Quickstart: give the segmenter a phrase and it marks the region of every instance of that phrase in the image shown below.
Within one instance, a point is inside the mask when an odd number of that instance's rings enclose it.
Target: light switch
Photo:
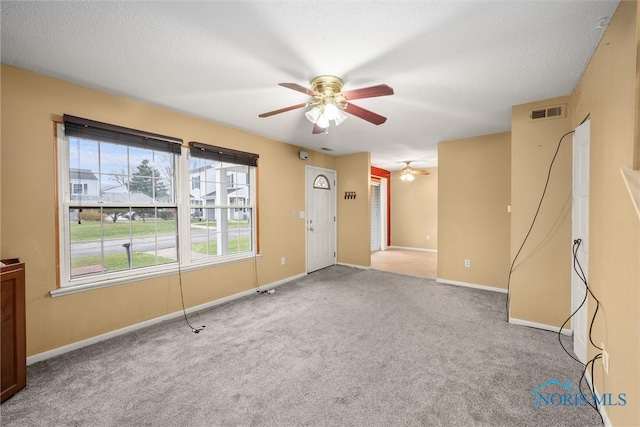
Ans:
[[[300,211],[299,213],[299,217],[301,218],[305,218],[305,213],[304,211]]]

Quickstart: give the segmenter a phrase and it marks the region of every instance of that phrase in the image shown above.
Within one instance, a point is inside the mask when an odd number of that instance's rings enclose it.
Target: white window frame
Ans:
[[[251,251],[196,260],[191,260],[190,205],[189,197],[191,184],[189,177],[189,149],[183,146],[180,155],[174,155],[175,199],[177,222],[178,262],[86,276],[71,279],[70,263],[71,253],[69,208],[72,189],[69,174],[69,138],[64,134],[64,123],[57,123],[56,129],[57,133],[57,176],[58,238],[59,258],[58,287],[50,292],[52,297],[108,286],[117,285],[173,274],[177,272],[203,268],[251,259],[257,257],[257,222],[256,167],[250,167],[250,197],[253,205],[242,207],[251,208]],[[239,206],[227,206],[232,209]],[[158,208],[164,207],[158,204]]]
[[[179,160],[181,164],[181,170],[186,171],[180,176],[184,177],[181,194],[179,210],[183,217],[186,217],[186,221],[180,220],[178,224],[179,230],[179,241],[180,259],[184,261],[183,267],[187,269],[219,264],[223,264],[255,258],[257,254],[257,216],[256,167],[249,166],[249,184],[250,190],[249,197],[253,204],[241,207],[251,209],[251,251],[235,254],[204,258],[196,260],[192,259],[191,246],[191,234],[190,224],[191,208],[196,208],[204,210],[209,208],[221,208],[236,209],[240,207],[236,205],[219,204],[211,205],[200,205],[192,204],[189,198],[190,196],[191,181],[189,176],[190,172],[190,150],[183,147],[181,156]],[[202,180],[199,185],[203,185]]]

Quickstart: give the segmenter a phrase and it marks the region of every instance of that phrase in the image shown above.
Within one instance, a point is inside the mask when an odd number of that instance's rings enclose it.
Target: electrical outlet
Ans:
[[[605,371],[608,375],[609,371],[610,358],[608,353],[605,349],[605,347],[603,343],[601,343],[602,351],[602,363],[604,371]]]
[[[464,261],[464,265],[466,268],[470,268],[471,266],[471,260],[469,259],[465,259]]]
[[[285,265],[286,261],[285,257],[281,257],[281,265]]]
[[[428,236],[427,234],[426,239],[428,242],[431,238],[431,236],[429,235]]]

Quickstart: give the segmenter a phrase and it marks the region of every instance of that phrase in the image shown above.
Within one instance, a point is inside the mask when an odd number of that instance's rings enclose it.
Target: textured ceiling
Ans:
[[[385,1],[119,2],[53,2],[1,1],[1,57],[3,63],[157,105],[310,149],[331,148],[336,155],[371,151],[373,165],[392,170],[401,169],[403,160],[413,160],[415,168],[437,165],[437,142],[510,130],[510,106],[572,93],[619,1],[508,1]],[[308,101],[307,95],[276,85],[284,81],[308,86],[313,77],[324,74],[337,75],[345,81],[344,91],[385,83],[395,90],[394,96],[357,100],[353,103],[389,118],[379,127],[352,116],[340,127],[331,127],[329,134],[311,135],[312,126],[304,117],[304,109],[260,119],[257,114]]]

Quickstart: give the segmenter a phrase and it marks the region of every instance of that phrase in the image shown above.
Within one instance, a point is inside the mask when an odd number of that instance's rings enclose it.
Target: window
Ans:
[[[254,170],[257,163],[257,155],[192,142],[189,157],[189,175],[192,182],[197,179],[200,184],[199,189],[193,189],[189,196],[191,221],[190,228],[190,256],[192,260],[198,260],[237,255],[254,251],[255,174]]]
[[[222,262],[234,258],[252,256],[255,244],[255,221],[254,170],[257,165],[257,155],[251,155],[251,162],[231,150],[206,146],[182,154],[182,140],[65,115],[65,123],[58,126],[58,179],[60,198],[59,203],[60,287],[90,287],[129,281],[133,278],[150,277],[175,271],[179,262],[184,267]],[[221,149],[228,155],[221,157]]]
[[[320,189],[324,189],[328,190],[330,189],[330,185],[328,180],[326,176],[321,174],[315,178],[313,185],[314,188]]]
[[[76,195],[77,194],[87,194],[88,190],[88,184],[77,183],[73,183],[72,186],[72,194]]]
[[[191,183],[191,189],[200,189],[200,179],[201,179],[200,175],[196,175],[192,177]]]

